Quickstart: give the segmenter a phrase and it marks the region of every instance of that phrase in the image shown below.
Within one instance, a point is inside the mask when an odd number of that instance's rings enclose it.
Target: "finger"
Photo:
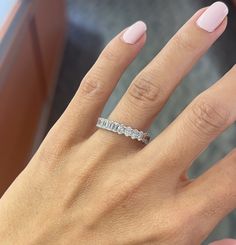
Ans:
[[[224,239],[222,240],[216,241],[209,244],[210,245],[236,245],[236,240],[232,239]]]
[[[209,232],[229,213],[236,208],[236,167],[236,150],[233,150],[223,159],[203,174],[190,183],[182,193],[186,203],[188,203],[185,209],[192,209],[194,216],[202,230]]]
[[[89,135],[94,128],[97,119],[101,113],[106,102],[124,71],[136,56],[145,43],[146,37],[146,26],[144,22],[138,21],[129,28],[117,35],[104,49],[96,62],[84,78],[78,90],[56,127],[60,127],[65,131],[66,128],[71,137],[82,138],[89,136]]]
[[[213,4],[211,8],[214,12],[214,16],[210,15],[209,17],[215,19],[214,26],[215,24],[215,28],[210,30],[211,32],[204,30],[197,25],[197,21],[203,14],[206,9],[202,9],[195,14],[174,36],[163,49],[140,74],[137,75],[122,99],[110,116],[111,119],[127,124],[139,129],[144,129],[148,128],[153,119],[162,108],[173,91],[182,79],[199,59],[224,31],[226,26],[226,20],[223,20],[227,13],[226,12],[227,7],[223,3]],[[219,11],[218,20],[214,18],[218,13],[215,11]],[[203,28],[202,21],[201,23],[200,23]]]
[[[166,158],[165,165],[171,164],[173,175],[180,174],[188,168],[192,161],[196,159],[199,154],[222,132],[236,120],[236,108],[235,106],[236,100],[235,96],[236,92],[236,65],[216,83],[201,94],[179,115],[175,121],[171,124],[154,140],[146,148],[147,153],[155,162],[159,157],[155,150],[161,147],[162,151],[167,153],[164,157]],[[172,154],[168,154],[170,148]]]

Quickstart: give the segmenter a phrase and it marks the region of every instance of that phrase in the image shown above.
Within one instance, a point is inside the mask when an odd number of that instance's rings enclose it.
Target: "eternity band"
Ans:
[[[134,129],[129,126],[124,125],[124,124],[109,120],[110,119],[107,119],[99,117],[96,126],[99,128],[107,130],[121,135],[124,135],[133,139],[136,140],[140,141],[145,144],[148,144],[150,140],[150,135],[146,132],[141,131],[136,129]]]

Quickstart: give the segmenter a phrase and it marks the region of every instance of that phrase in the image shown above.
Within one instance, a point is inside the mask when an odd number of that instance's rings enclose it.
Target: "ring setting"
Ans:
[[[133,129],[132,127],[124,125],[124,124],[110,120],[105,118],[99,117],[96,126],[99,128],[114,132],[120,135],[125,135],[123,136],[129,137],[134,140],[137,140],[145,144],[148,144],[150,140],[150,136],[148,132],[144,132],[137,129]]]

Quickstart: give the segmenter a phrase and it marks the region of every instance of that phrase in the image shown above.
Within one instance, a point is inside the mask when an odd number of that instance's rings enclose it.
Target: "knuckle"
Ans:
[[[144,107],[150,108],[150,106],[156,106],[163,103],[165,98],[164,94],[163,89],[160,84],[161,83],[155,83],[153,78],[151,74],[143,74],[138,77],[133,82],[128,90],[129,97],[131,102],[136,105],[138,104],[139,106],[141,105]]]
[[[81,83],[80,88],[80,94],[84,97],[89,99],[90,98],[92,99],[95,95],[96,97],[96,99],[103,98],[104,93],[103,84],[98,76],[86,76]]]
[[[218,133],[224,129],[227,125],[229,114],[220,104],[215,101],[208,101],[205,99],[197,99],[196,101],[192,103],[191,109],[191,113],[189,114],[188,118],[191,124],[196,131],[196,133],[199,137],[199,132],[203,132],[205,134],[209,136],[214,135]]]
[[[120,55],[118,51],[117,53],[117,49],[113,47],[113,46],[110,42],[102,52],[101,54],[101,58],[103,58],[109,61],[115,63],[113,62],[118,62],[120,59]]]
[[[185,32],[177,32],[173,38],[173,41],[175,45],[178,49],[177,50],[181,49],[182,50],[190,51],[191,52],[196,50],[197,46],[196,42],[194,42],[189,34]]]
[[[63,142],[62,143],[60,139],[57,143],[51,144],[49,142],[45,141],[40,147],[36,153],[35,156],[36,157],[39,164],[38,166],[42,165],[42,168],[46,169],[50,169],[54,170],[57,167],[63,162],[67,155],[66,152],[67,147],[66,143]]]

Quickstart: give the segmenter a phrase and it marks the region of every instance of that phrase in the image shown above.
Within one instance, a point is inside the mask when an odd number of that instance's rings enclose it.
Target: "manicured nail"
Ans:
[[[232,239],[224,239],[222,240],[216,241],[209,244],[207,245],[236,245],[236,240]]]
[[[124,32],[123,37],[123,41],[126,43],[130,44],[134,44],[143,36],[147,29],[146,24],[142,21],[138,21],[132,25]]]
[[[205,10],[205,12],[199,17],[197,21],[197,25],[201,28],[209,32],[213,32],[222,22],[227,15],[228,13],[228,7],[222,2],[215,2]]]

